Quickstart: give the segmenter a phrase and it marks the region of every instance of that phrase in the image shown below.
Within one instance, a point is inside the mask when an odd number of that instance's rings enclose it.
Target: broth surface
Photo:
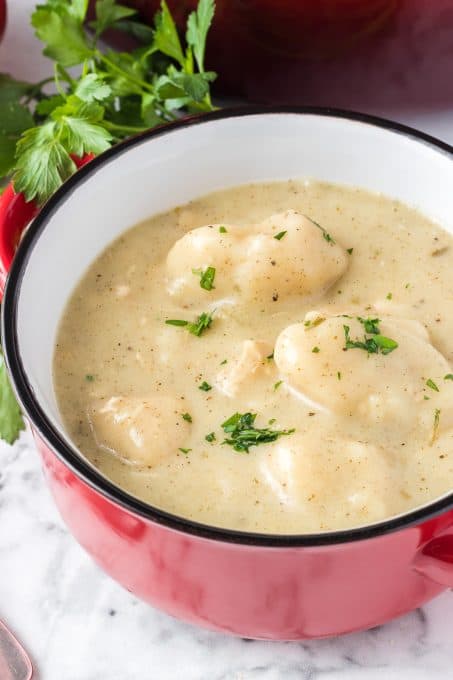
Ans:
[[[133,227],[108,247],[84,275],[70,299],[60,325],[54,359],[54,385],[63,422],[74,443],[92,463],[119,486],[154,506],[207,524],[242,530],[291,534],[341,529],[371,523],[409,510],[450,491],[453,485],[453,380],[448,377],[453,356],[453,242],[451,236],[417,212],[393,200],[357,189],[309,181],[291,181],[242,186],[208,195]],[[256,413],[254,428],[295,431],[237,453],[225,440],[222,424],[234,414]],[[323,267],[320,278],[300,278],[288,258],[278,258],[302,232],[278,218],[267,222],[268,237],[262,240],[260,223],[274,214],[297,210],[308,251],[304,267]],[[211,251],[217,264],[212,290],[200,288],[201,276],[211,261],[194,262],[201,235],[174,245],[190,231],[208,224],[213,233]],[[242,245],[226,250],[240,232],[258,234],[250,247],[260,254],[236,266]],[[197,337],[185,327],[166,324],[166,320],[194,320],[204,312],[212,314],[212,324]],[[352,343],[384,337],[399,345],[386,353],[381,346],[374,353],[358,346],[346,349],[346,326]],[[315,240],[304,214],[326,229]],[[379,333],[366,333],[365,319],[376,319]],[[261,248],[278,255],[261,259]],[[126,453],[131,448],[139,452],[135,459]],[[184,281],[177,276],[179,270],[188,272]]]

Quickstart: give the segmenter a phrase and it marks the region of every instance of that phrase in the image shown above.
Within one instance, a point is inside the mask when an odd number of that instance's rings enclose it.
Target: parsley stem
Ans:
[[[143,126],[145,127],[138,126],[134,126],[118,124],[114,123],[110,121],[104,120],[103,125],[106,129],[110,130],[115,131],[129,132],[133,134],[145,131],[149,129],[149,126]]]
[[[147,82],[133,76],[129,73],[121,68],[102,53],[97,51],[98,58],[112,70],[115,71],[131,82],[139,86],[144,90],[154,95],[154,87]]]

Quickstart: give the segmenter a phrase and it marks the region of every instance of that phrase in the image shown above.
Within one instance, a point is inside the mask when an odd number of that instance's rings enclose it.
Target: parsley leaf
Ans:
[[[450,374],[446,374],[443,379],[446,380],[453,380],[453,374],[449,373]]]
[[[193,273],[200,276],[200,287],[208,291],[210,291],[214,288],[213,284],[216,272],[216,269],[213,267],[209,267],[203,272],[202,270],[192,269]]]
[[[199,387],[198,389],[199,389],[206,392],[211,390],[212,388],[212,386],[208,383],[205,381],[203,381]]]
[[[223,226],[220,226],[219,229],[219,233],[227,233],[227,229]]]
[[[209,328],[211,324],[213,319],[212,314],[204,312],[197,318],[195,322],[190,322],[186,320],[174,319],[168,319],[164,322],[168,325],[170,325],[182,327],[186,327],[189,332],[194,335],[199,336],[207,329]]]
[[[182,452],[182,453],[186,455],[193,450],[190,448],[179,448],[178,450]]]
[[[327,232],[327,230],[314,220],[310,218],[307,217],[322,233],[323,238],[329,243],[333,245],[336,243],[332,236]]]
[[[90,25],[95,31],[96,37],[98,37],[108,28],[118,21],[136,14],[136,10],[116,3],[116,0],[97,0],[96,5],[96,20],[91,22]]]
[[[204,71],[204,61],[206,40],[209,28],[213,18],[215,10],[215,4],[213,0],[200,0],[197,9],[189,14],[187,25],[186,39],[188,44],[192,49],[197,64],[200,71]]]
[[[74,93],[76,97],[85,102],[102,101],[108,98],[111,93],[111,89],[97,73],[89,73],[81,79],[77,85]]]
[[[35,30],[36,36],[47,45],[43,51],[44,55],[58,62],[64,67],[68,67],[79,64],[93,55],[93,51],[89,46],[86,39],[82,24],[84,16],[83,7],[79,13],[75,13],[75,0],[71,2],[54,4],[54,3],[38,7],[32,14],[31,22]]]
[[[350,335],[350,327],[347,325],[343,325],[345,340],[345,345],[343,348],[345,351],[350,349],[357,348],[365,350],[369,354],[376,354],[380,352],[384,355],[391,353],[398,347],[398,343],[392,339],[380,334],[379,326],[380,320],[371,318],[365,319],[357,316],[357,320],[364,326],[365,332],[373,337],[364,336],[363,340],[351,340]]]
[[[3,355],[0,350],[0,437],[10,444],[13,444],[19,436],[20,431],[24,429],[24,423],[19,406],[16,401],[8,377],[4,360]]]
[[[231,435],[221,443],[231,445],[235,451],[248,453],[251,446],[255,446],[264,443],[273,442],[281,436],[292,434],[296,429],[284,430],[272,430],[268,428],[255,428],[254,424],[257,414],[247,413],[242,414],[236,413],[225,421],[221,426],[225,434]]]
[[[214,432],[211,432],[205,436],[205,440],[210,443],[214,442],[216,440],[216,436]]]
[[[176,60],[181,66],[185,66],[185,58],[175,24],[167,4],[164,0],[161,1],[161,10],[156,14],[155,19],[154,45],[157,50]]]
[[[281,240],[287,233],[287,231],[281,231],[273,237],[273,238],[277,240]]]
[[[430,378],[426,381],[426,385],[433,390],[439,392],[439,389],[435,382]]]

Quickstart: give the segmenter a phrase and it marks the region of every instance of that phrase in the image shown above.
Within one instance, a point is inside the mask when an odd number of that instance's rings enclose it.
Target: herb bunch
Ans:
[[[153,29],[135,20],[136,11],[113,0],[96,0],[95,19],[87,25],[88,0],[48,0],[36,7],[30,18],[36,35],[44,44],[43,54],[53,61],[53,74],[39,83],[29,83],[17,80],[7,74],[0,74],[0,182],[12,178],[15,190],[24,194],[27,201],[43,204],[76,169],[74,158],[102,152],[112,145],[132,135],[176,119],[184,112],[205,112],[213,109],[210,94],[210,85],[217,75],[205,69],[205,50],[207,36],[215,10],[214,0],[199,0],[197,9],[189,15],[184,44],[180,38],[165,0],[156,16]],[[11,388],[0,347],[0,438],[12,444],[25,426]],[[131,34],[141,42],[141,46],[130,53],[111,50],[100,50],[99,40],[110,27]],[[190,324],[190,332],[200,335],[211,323],[211,315],[202,315],[196,324]]]
[[[215,11],[214,0],[199,0],[197,9],[188,16],[185,45],[181,41],[166,2],[162,0],[161,9],[156,15],[154,28],[150,28],[135,20],[135,11],[112,0],[96,0],[95,19],[87,24],[88,0],[48,0],[36,7],[30,18],[36,35],[44,44],[43,54],[53,60],[53,75],[36,84],[19,81],[6,74],[0,74],[0,179],[12,176],[15,189],[39,204],[43,204],[76,169],[74,158],[90,153],[99,154],[115,143],[129,136],[176,119],[181,111],[200,112],[213,110],[209,87],[217,74],[205,70],[205,51],[207,34]],[[131,53],[100,49],[99,41],[106,29],[114,28],[133,35],[143,44]],[[48,93],[46,88],[52,82],[54,92]],[[76,67],[80,75],[75,76],[71,67]]]

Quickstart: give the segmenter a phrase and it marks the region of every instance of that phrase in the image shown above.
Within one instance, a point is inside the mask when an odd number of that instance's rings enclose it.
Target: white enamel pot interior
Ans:
[[[38,429],[54,433],[73,453],[75,447],[65,433],[58,410],[52,380],[52,361],[58,325],[69,296],[85,271],[101,251],[122,232],[143,219],[215,190],[251,182],[305,178],[356,186],[392,197],[418,209],[453,232],[453,165],[451,148],[433,139],[398,125],[365,116],[325,110],[245,110],[239,109],[209,115],[150,132],[116,147],[83,168],[57,192],[38,217],[25,237],[15,261],[5,294],[4,331],[7,359],[18,396],[33,420],[39,415]],[[17,375],[20,363],[22,376]]]

